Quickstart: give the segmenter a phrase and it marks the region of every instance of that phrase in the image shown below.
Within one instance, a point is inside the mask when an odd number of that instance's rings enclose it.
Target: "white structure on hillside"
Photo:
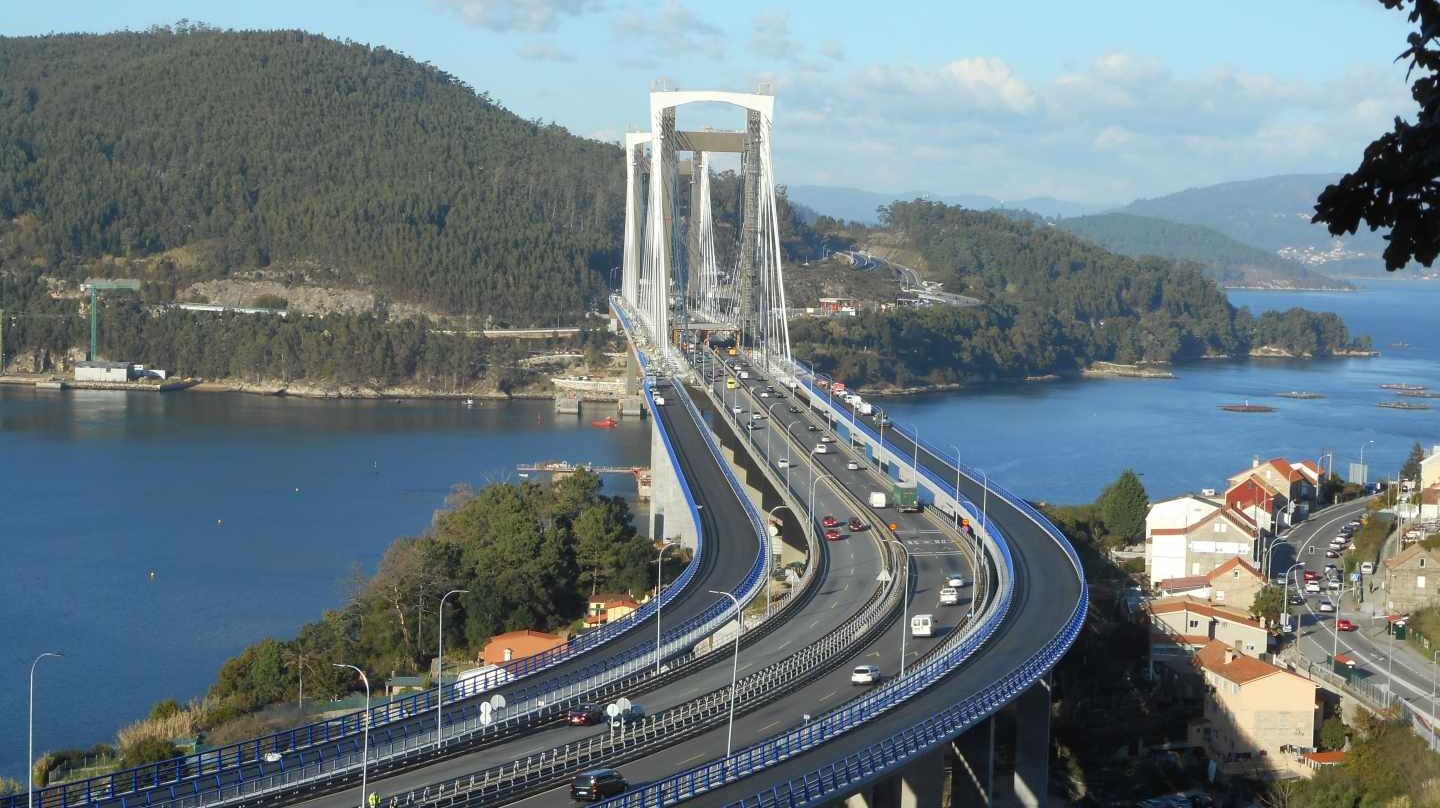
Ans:
[[[1237,556],[1248,562],[1254,563],[1254,537],[1250,528],[1241,518],[1226,508],[1224,501],[1193,495],[1183,496],[1152,504],[1146,520],[1146,557],[1149,579],[1152,586],[1163,580],[1206,575],[1225,562]]]

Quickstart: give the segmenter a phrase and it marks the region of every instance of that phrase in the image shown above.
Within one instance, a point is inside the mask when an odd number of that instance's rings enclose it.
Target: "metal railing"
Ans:
[[[654,675],[657,657],[662,660],[692,653],[692,646],[736,617],[736,607],[725,598],[664,634],[659,646],[642,645],[562,677],[558,687],[552,682],[512,691],[507,707],[491,712],[482,711],[479,701],[457,706],[446,715],[450,726],[438,744],[434,728],[404,725],[378,732],[372,726],[369,766],[387,768],[403,766],[446,749],[492,740],[552,720],[568,707],[606,691],[633,685]],[[153,776],[160,766],[134,770],[130,783],[104,778],[104,787],[92,782],[56,786],[60,800],[51,803],[62,808],[87,802],[115,803],[124,808],[162,806],[173,808],[199,808],[259,797],[348,778],[359,773],[359,733],[352,733],[330,748],[283,748],[242,745],[251,755],[246,762],[253,772],[209,766],[169,770],[170,780]],[[720,455],[697,410],[682,389],[675,398],[685,403],[711,454],[721,467],[732,493],[743,505],[757,540],[756,558],[737,590],[743,604],[756,595],[769,567],[768,546],[759,514]],[[433,702],[405,710],[406,699],[387,705],[396,718],[407,718],[433,710]],[[687,483],[682,476],[681,488],[697,526],[700,513]],[[698,568],[699,554],[686,569],[692,577]],[[280,752],[279,760],[265,761],[266,752]],[[668,435],[659,431],[675,463]],[[647,384],[645,394],[654,408],[653,396]],[[680,592],[673,583],[666,591]]]

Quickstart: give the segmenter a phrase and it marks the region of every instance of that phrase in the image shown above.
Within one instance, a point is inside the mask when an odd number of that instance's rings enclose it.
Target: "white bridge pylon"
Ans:
[[[650,131],[626,133],[626,215],[621,296],[635,313],[648,337],[669,355],[674,349],[669,336],[673,322],[698,320],[721,323],[736,329],[744,345],[789,362],[790,353],[772,150],[774,96],[766,93],[661,90],[650,93]],[[710,153],[735,152],[741,156],[741,227],[733,264],[722,266],[717,258],[710,188]],[[745,129],[736,131],[688,131],[676,129],[676,109],[696,103],[726,103],[745,110]],[[689,216],[678,216],[678,182],[683,175],[690,182]],[[690,152],[687,162],[677,159],[680,152]]]

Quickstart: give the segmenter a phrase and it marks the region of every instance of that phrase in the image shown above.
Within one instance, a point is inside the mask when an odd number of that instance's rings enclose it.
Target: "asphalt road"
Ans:
[[[827,575],[813,585],[820,587],[814,598],[779,630],[742,649],[738,673],[741,677],[798,651],[811,638],[819,638],[835,630],[863,606],[877,586],[876,575],[880,567],[880,551],[868,529],[835,542],[820,542],[828,555]],[[384,797],[422,787],[524,757],[604,732],[599,728],[559,726],[538,730],[512,742],[438,762],[432,765],[370,782],[370,789]],[[630,697],[653,715],[729,684],[729,654],[716,654],[708,666],[683,679],[651,692]],[[691,476],[692,490],[704,493],[704,513],[733,508],[744,519],[740,504],[728,495],[729,489],[725,481]],[[699,465],[708,465],[719,475],[705,446],[677,443],[678,454],[687,475],[699,473]],[[307,808],[345,808],[356,803],[358,791],[352,788],[299,803]],[[816,490],[816,507],[822,511],[849,514],[849,507],[822,483]],[[660,408],[667,425],[689,429],[699,441],[699,434],[678,403]],[[809,492],[808,468],[798,467],[789,479],[793,490]],[[704,397],[697,393],[692,396],[701,411],[718,418]],[[626,772],[644,763],[642,759],[626,766]],[[564,788],[550,792],[568,800]],[[787,453],[780,445],[773,446],[777,455]],[[668,624],[670,609],[661,614]],[[843,462],[835,463],[844,474]],[[848,677],[849,665],[842,668]]]
[[[1362,670],[1369,674],[1367,681],[1410,701],[1422,710],[1434,715],[1438,712],[1430,702],[1438,671],[1433,663],[1422,659],[1402,642],[1395,642],[1385,631],[1384,591],[1369,592],[1371,576],[1362,579],[1363,600],[1358,603],[1348,581],[1343,599],[1330,594],[1307,596],[1303,606],[1292,607],[1292,614],[1297,614],[1296,643],[1306,658],[1322,665],[1335,650],[1354,659]],[[1340,527],[1363,512],[1368,499],[1324,509],[1288,532],[1284,543],[1276,546],[1270,569],[1272,577],[1278,577],[1294,563],[1304,563],[1306,568],[1321,574],[1326,563],[1342,563],[1324,556],[1329,540],[1338,534]],[[1350,620],[1358,630],[1335,632],[1337,617]],[[1318,605],[1323,596],[1338,606],[1336,613],[1319,612]],[[1290,592],[1295,592],[1299,569],[1292,573]]]
[[[998,497],[988,497],[988,516],[1009,542],[1015,566],[1014,595],[1009,615],[984,649],[953,672],[899,708],[868,722],[862,729],[840,737],[771,768],[691,800],[694,805],[723,805],[789,780],[844,757],[935,714],[1011,672],[1053,638],[1071,616],[1081,596],[1083,586],[1066,552],[1039,526]],[[954,474],[954,468],[922,449],[919,461],[944,479]],[[961,494],[976,503],[982,502],[983,489],[978,481],[962,477]],[[902,435],[886,432],[896,451],[913,454],[914,448]]]

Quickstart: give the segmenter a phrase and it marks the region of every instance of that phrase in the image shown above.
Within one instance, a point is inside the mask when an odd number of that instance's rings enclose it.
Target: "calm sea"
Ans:
[[[513,477],[515,464],[561,458],[619,465],[648,465],[648,429],[632,419],[611,431],[590,428],[587,418],[554,416],[551,402],[479,403],[471,410],[456,402],[346,402],[254,397],[240,394],[51,392],[0,386],[0,625],[0,774],[24,779],[27,678],[30,661],[42,650],[61,650],[67,657],[40,663],[35,749],[85,746],[112,738],[117,726],[142,715],[156,699],[200,696],[222,662],[247,644],[266,636],[290,637],[298,625],[341,603],[341,582],[356,563],[371,571],[393,538],[422,532],[454,483],[482,484]],[[634,495],[633,479],[609,476],[607,491]]]
[[[6,639],[0,652],[0,773],[24,778],[25,681],[30,660],[41,650],[62,649],[67,658],[42,662],[36,749],[89,745],[106,739],[159,698],[198,696],[223,660],[262,636],[285,636],[341,599],[339,583],[356,562],[370,570],[393,537],[421,532],[453,482],[477,485],[512,476],[515,464],[554,457],[627,465],[648,463],[648,432],[634,421],[606,433],[572,417],[556,419],[548,402],[464,407],[454,402],[332,402],[198,394],[50,393],[0,387],[0,620]],[[1341,470],[1364,446],[1376,468],[1396,469],[1412,442],[1440,443],[1440,413],[1377,409],[1383,381],[1440,385],[1440,283],[1384,280],[1353,294],[1236,292],[1231,299],[1256,311],[1298,305],[1340,313],[1355,332],[1370,334],[1384,354],[1380,359],[1224,362],[1181,367],[1174,381],[1096,380],[1028,385],[892,401],[890,411],[939,445],[959,444],[962,457],[1025,495],[1060,502],[1089,501],[1125,467],[1137,469],[1154,497],[1219,485],[1254,456],[1314,457],[1329,449]],[[1249,415],[1222,413],[1215,405],[1247,399],[1275,405],[1277,413]],[[1324,400],[1296,401],[1272,397],[1289,389],[1325,393]],[[634,490],[612,477],[612,491]]]

